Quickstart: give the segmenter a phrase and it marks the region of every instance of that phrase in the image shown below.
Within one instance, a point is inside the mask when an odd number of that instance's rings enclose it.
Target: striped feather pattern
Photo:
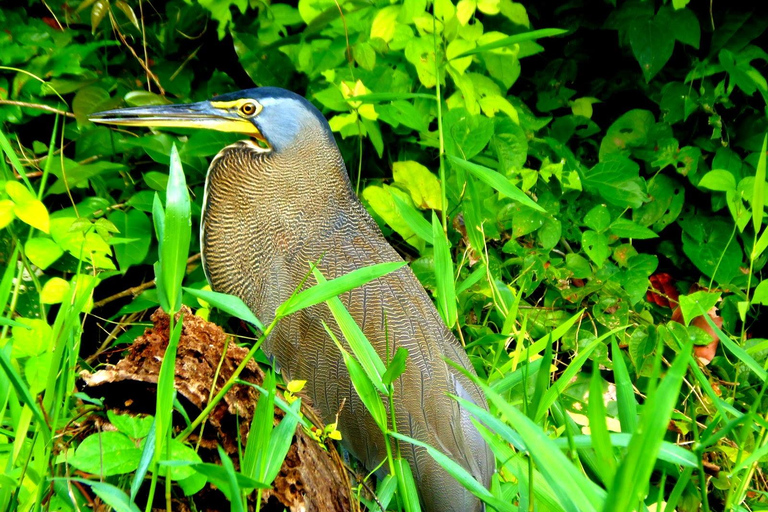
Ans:
[[[309,262],[320,260],[319,268],[329,280],[366,265],[401,260],[352,191],[341,155],[323,127],[309,130],[289,151],[266,152],[245,141],[225,148],[212,162],[207,179],[201,241],[205,269],[213,290],[239,295],[264,323],[272,321],[277,306],[289,297],[309,270]],[[443,362],[446,357],[473,371],[462,346],[444,325],[428,295],[407,266],[340,297],[383,360],[385,356],[387,327],[391,354],[399,346],[409,349],[406,371],[395,384],[395,405],[399,431],[428,443],[446,453],[487,486],[494,468],[493,457],[468,417],[446,393],[457,394],[485,407],[485,400],[477,387]],[[287,379],[307,379],[306,391],[326,422],[333,421],[343,399],[347,399],[339,423],[346,447],[369,468],[374,468],[387,456],[382,435],[355,393],[340,355],[322,326],[323,319],[342,338],[327,306],[323,303],[297,313],[281,321],[264,347],[273,356]],[[482,504],[448,475],[423,450],[403,443],[402,448],[412,467],[427,511],[482,511]],[[306,286],[316,284],[311,277]]]

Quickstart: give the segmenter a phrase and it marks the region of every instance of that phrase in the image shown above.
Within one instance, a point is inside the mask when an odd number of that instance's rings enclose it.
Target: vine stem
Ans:
[[[447,239],[447,213],[448,209],[447,204],[446,181],[444,162],[445,147],[444,142],[444,134],[442,122],[442,102],[440,78],[440,65],[438,61],[438,49],[436,23],[436,19],[433,6],[433,35],[435,59],[436,91],[439,144],[439,171],[441,192],[442,224],[443,230]]]

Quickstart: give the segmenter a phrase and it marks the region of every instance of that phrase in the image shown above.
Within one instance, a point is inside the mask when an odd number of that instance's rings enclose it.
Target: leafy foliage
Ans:
[[[174,311],[203,299],[232,314],[243,306],[209,292],[193,291],[205,285],[201,268],[186,265],[200,248],[187,227],[198,226],[209,159],[238,136],[216,132],[114,131],[87,121],[90,113],[116,107],[195,101],[255,84],[285,87],[307,95],[327,116],[361,199],[435,300],[442,317],[464,343],[491,403],[491,413],[473,410],[500,469],[487,493],[465,482],[491,503],[556,510],[661,503],[679,510],[757,508],[765,505],[764,458],[766,449],[765,332],[758,320],[768,302],[762,271],[768,259],[768,231],[764,223],[768,86],[765,71],[768,55],[760,45],[768,20],[758,7],[677,0],[614,0],[598,4],[501,0],[406,0],[392,4],[321,0],[275,3],[238,0],[166,1],[150,5],[130,0],[87,0],[77,5],[54,0],[0,8],[0,63],[0,307],[0,407],[3,475],[0,507],[28,511],[35,503],[66,511],[83,496],[56,484],[74,469],[104,477],[108,483],[85,480],[97,496],[121,510],[135,510],[136,491],[122,475],[167,475],[179,484],[190,475],[220,483],[231,498],[259,487],[257,479],[273,475],[275,462],[260,460],[248,475],[207,466],[166,429],[173,402],[170,381],[158,402],[156,447],[170,460],[194,462],[193,466],[141,466],[145,425],[113,417],[118,430],[80,439],[67,428],[86,406],[73,399],[77,371],[134,338],[139,312],[162,305]],[[358,338],[354,354],[344,354],[359,390],[387,430],[382,400],[403,361],[397,355],[388,370]],[[327,298],[364,277],[359,275],[287,301],[284,313]],[[394,509],[394,480],[381,482],[379,497]],[[59,458],[49,441],[56,432],[74,455]],[[668,456],[674,443],[688,448],[696,463]],[[401,483],[399,502],[413,503],[413,490]],[[395,457],[390,465],[402,483],[406,471]],[[282,454],[285,432],[267,444]],[[158,261],[159,287],[146,286]],[[127,326],[123,335],[108,322]]]

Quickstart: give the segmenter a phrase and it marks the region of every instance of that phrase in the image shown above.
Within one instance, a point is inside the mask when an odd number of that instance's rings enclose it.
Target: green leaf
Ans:
[[[645,181],[639,177],[639,165],[633,161],[623,157],[614,157],[607,161],[598,163],[585,174],[584,185],[587,189],[591,189],[599,193],[601,197],[612,205],[622,208],[630,207],[637,208],[649,199],[645,192],[646,186]]]
[[[246,321],[256,326],[259,330],[264,331],[264,326],[240,297],[223,293],[206,290],[195,289],[184,287],[184,291],[197,298],[205,301],[228,314]]]
[[[435,275],[438,298],[438,310],[443,320],[449,328],[453,327],[457,320],[456,296],[455,291],[455,283],[453,273],[453,261],[451,256],[449,243],[438,219],[433,211],[432,218],[432,235],[434,247],[434,261]]]
[[[609,246],[607,237],[604,235],[591,230],[588,230],[582,233],[582,248],[592,261],[599,267],[601,267],[605,261],[611,254],[611,250]]]
[[[733,174],[727,170],[717,169],[709,172],[702,177],[697,186],[711,190],[725,192],[731,190],[736,190],[736,180]]]
[[[629,29],[629,40],[634,55],[640,66],[646,81],[649,82],[664,66],[672,55],[675,41],[674,33],[668,29],[665,23],[659,21],[658,17],[647,19],[638,19],[633,21]]]
[[[108,431],[89,435],[77,448],[74,457],[68,459],[67,462],[81,471],[103,476],[110,476],[129,473],[137,469],[141,457],[141,453],[132,440],[120,432]]]
[[[760,282],[753,292],[753,296],[751,300],[751,304],[760,304],[768,307],[768,279]]]
[[[655,117],[650,111],[641,109],[634,109],[625,113],[612,123],[601,142],[599,153],[599,162],[605,162],[619,156],[628,156],[632,148],[641,148],[649,143],[649,137],[655,125]]]
[[[527,206],[536,210],[544,212],[545,210],[524,193],[501,174],[489,168],[449,155],[448,158],[452,164],[459,168],[469,172],[481,181],[490,186],[502,194]]]
[[[79,478],[73,478],[69,480],[80,482],[82,484],[90,486],[94,493],[110,508],[117,512],[140,512],[140,510],[132,500],[119,488],[109,483]]]
[[[141,264],[146,258],[149,252],[151,241],[152,226],[148,216],[144,213],[135,209],[131,209],[128,213],[118,210],[111,212],[108,218],[118,229],[120,234],[129,241],[124,244],[115,245],[115,254],[121,270],[125,271],[131,266]]]
[[[24,250],[26,256],[32,263],[41,269],[44,270],[57,260],[64,252],[54,241],[49,238],[32,238],[25,243]]]
[[[415,37],[409,41],[405,48],[405,57],[416,69],[419,80],[424,87],[429,88],[434,88],[437,82],[435,51],[434,42],[431,36]]]
[[[407,264],[403,261],[376,264],[354,270],[335,279],[318,284],[291,297],[278,307],[276,311],[276,316],[283,317],[305,308],[315,305],[359,287],[395,271]]]
[[[400,12],[400,6],[394,5],[390,5],[379,10],[374,17],[371,28],[370,39],[379,38],[385,41],[384,42],[389,43],[394,36],[396,24],[396,21]]]
[[[13,211],[15,206],[12,200],[8,199],[2,199],[0,202],[0,229],[4,228],[12,222],[15,218]]]
[[[16,217],[25,223],[45,233],[50,233],[50,221],[48,211],[43,203],[39,200],[23,185],[15,181],[9,181],[5,183],[5,191],[14,203],[14,207],[13,211]]]
[[[133,416],[129,414],[118,414],[112,410],[108,410],[107,414],[110,422],[121,432],[133,439],[141,439],[146,437],[150,433],[154,419],[152,416]]]
[[[612,234],[621,238],[646,239],[657,238],[658,234],[651,230],[627,219],[619,218],[612,223],[609,228]]]
[[[698,291],[688,295],[680,295],[679,302],[684,321],[684,325],[688,326],[694,318],[703,314],[707,314],[717,303],[720,299],[721,293],[711,293],[702,291]]]
[[[186,263],[189,251],[191,232],[191,209],[189,195],[178,152],[174,143],[171,152],[171,160],[169,178],[166,194],[165,219],[163,238],[160,248],[161,278],[163,279],[164,291],[171,314],[175,313],[181,307],[181,285],[186,272]]]
[[[598,232],[604,232],[611,224],[611,213],[605,205],[597,205],[590,210],[584,217],[584,223],[590,228]]]
[[[436,175],[429,171],[429,169],[416,161],[402,161],[393,163],[393,178],[396,183],[403,186],[409,193],[416,207],[423,209],[441,210],[441,192],[440,183]]]
[[[402,219],[414,233],[428,243],[433,244],[432,228],[429,222],[423,217],[422,213],[417,210],[410,204],[403,200],[396,194],[392,194],[391,197]]]
[[[402,218],[396,205],[393,198],[396,196],[402,201],[407,203],[411,201],[409,195],[400,189],[384,184],[381,186],[372,185],[365,188],[362,193],[362,197],[379,217],[380,217],[409,244],[416,248],[421,252],[425,246],[422,237],[417,236],[411,225]]]
[[[54,304],[62,302],[70,291],[70,284],[65,280],[55,276],[46,281],[40,294],[40,299],[43,304]]]
[[[715,279],[718,283],[727,284],[739,275],[743,259],[742,249],[736,240],[732,238],[733,224],[720,219],[703,217],[697,215],[680,222],[683,227],[682,247],[685,254],[698,269],[706,275]]]
[[[382,380],[387,387],[400,377],[405,370],[408,354],[408,350],[403,347],[398,347],[394,357],[389,362],[387,370],[382,378]]]

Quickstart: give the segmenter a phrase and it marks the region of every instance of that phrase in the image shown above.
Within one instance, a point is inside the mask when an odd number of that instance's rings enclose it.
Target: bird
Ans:
[[[259,87],[221,95],[196,103],[123,108],[90,114],[91,121],[113,125],[210,129],[241,134],[247,138],[226,147],[213,157],[207,172],[201,220],[200,246],[204,270],[212,290],[239,296],[265,325],[273,321],[278,306],[289,298],[296,289],[317,284],[313,277],[304,282],[313,261],[326,279],[332,279],[373,264],[403,261],[354,192],[341,154],[327,120],[313,104],[301,95],[277,87]],[[394,383],[394,403],[397,430],[445,453],[487,488],[496,466],[491,452],[465,409],[448,395],[456,395],[487,410],[487,403],[479,387],[449,364],[446,359],[475,374],[464,349],[440,317],[430,297],[407,265],[340,296],[341,300],[383,361],[399,347],[408,349],[405,371]],[[273,359],[286,380],[306,380],[305,391],[326,422],[332,422],[337,414],[343,445],[371,471],[387,458],[383,434],[356,394],[340,352],[324,327],[324,322],[339,339],[343,338],[327,304],[321,303],[281,319],[263,345],[265,352]],[[402,454],[410,464],[426,512],[480,512],[485,506],[435,462],[425,449],[401,441]]]

